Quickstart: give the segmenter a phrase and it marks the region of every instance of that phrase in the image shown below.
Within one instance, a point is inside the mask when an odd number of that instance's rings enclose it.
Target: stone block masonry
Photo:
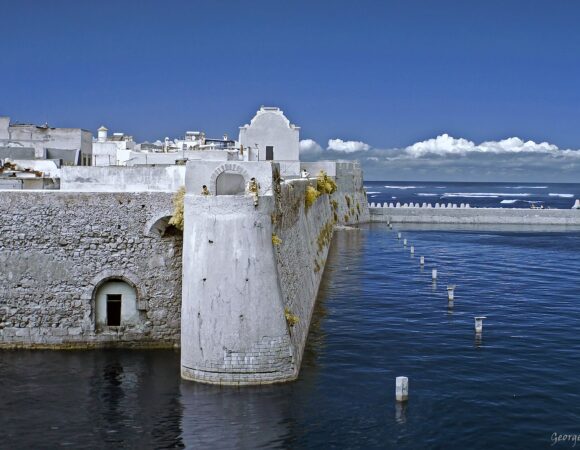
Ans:
[[[163,192],[119,193],[23,192],[2,192],[0,200],[0,348],[84,348],[108,346],[151,347],[170,347],[179,342],[180,326],[182,236],[166,228],[172,209],[172,194]],[[99,327],[96,321],[96,294],[109,281],[125,282],[135,291],[136,314],[130,323],[116,327]]]

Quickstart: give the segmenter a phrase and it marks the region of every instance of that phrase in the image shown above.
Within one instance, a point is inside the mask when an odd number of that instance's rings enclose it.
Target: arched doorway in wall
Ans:
[[[115,327],[138,324],[140,319],[137,301],[137,293],[135,288],[128,283],[120,279],[109,279],[98,286],[95,296],[95,316],[97,329],[106,329],[110,327]]]
[[[245,192],[245,181],[244,176],[240,173],[232,171],[224,171],[217,176],[216,181],[216,195],[243,195]]]

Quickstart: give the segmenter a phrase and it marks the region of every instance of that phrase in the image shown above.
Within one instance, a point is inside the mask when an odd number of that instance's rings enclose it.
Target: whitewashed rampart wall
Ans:
[[[308,184],[316,187],[316,179],[290,181],[278,184],[277,164],[269,166],[272,175],[266,176],[264,163],[244,163],[236,171],[247,177],[260,173],[257,178],[269,186],[259,198],[259,204],[255,208],[252,196],[202,196],[197,193],[199,184],[210,179],[213,168],[200,166],[186,176],[186,183],[183,277],[182,338],[182,376],[187,379],[210,383],[242,385],[281,382],[295,379],[298,375],[311,317],[335,223],[355,224],[369,219],[362,183],[362,173],[358,164],[346,163],[336,167],[338,190],[333,195],[321,195],[312,206],[306,208],[305,191]]]

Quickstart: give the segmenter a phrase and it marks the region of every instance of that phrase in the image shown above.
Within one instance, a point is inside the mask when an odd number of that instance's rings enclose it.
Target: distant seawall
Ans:
[[[419,224],[465,224],[498,225],[580,225],[580,210],[546,209],[487,208],[472,208],[460,207],[432,208],[423,206],[419,207],[382,207],[370,204],[370,222],[414,223]]]

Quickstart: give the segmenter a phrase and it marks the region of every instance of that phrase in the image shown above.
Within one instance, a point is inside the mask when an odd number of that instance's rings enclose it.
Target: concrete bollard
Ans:
[[[392,202],[390,203],[389,204],[389,208],[394,208],[394,204]]]
[[[396,400],[399,402],[403,402],[408,400],[408,389],[409,391],[408,382],[408,377],[400,376],[396,378]]]
[[[424,266],[425,262],[425,260],[424,256],[420,256],[420,265],[423,266]]]
[[[435,203],[434,209],[435,208],[437,209],[440,208],[440,204],[439,203]]]
[[[397,240],[398,238],[400,240],[402,236],[401,232],[398,232],[397,236]]]
[[[432,280],[435,281],[437,280],[437,269],[432,269]]]
[[[574,205],[573,204],[572,209],[580,209],[580,199],[576,199]]]
[[[400,202],[397,202],[395,207],[398,208],[402,207],[401,206]]]
[[[415,250],[413,245],[411,245],[410,250],[411,255],[414,255],[414,252]]]
[[[406,248],[407,244],[407,240],[406,237],[403,241],[403,244]]]
[[[473,319],[475,319],[475,332],[479,334],[480,333],[482,333],[483,327],[483,319],[486,319],[486,316],[477,316]]]
[[[454,291],[456,286],[454,285],[448,285],[447,287],[448,299],[450,302],[454,301]]]

